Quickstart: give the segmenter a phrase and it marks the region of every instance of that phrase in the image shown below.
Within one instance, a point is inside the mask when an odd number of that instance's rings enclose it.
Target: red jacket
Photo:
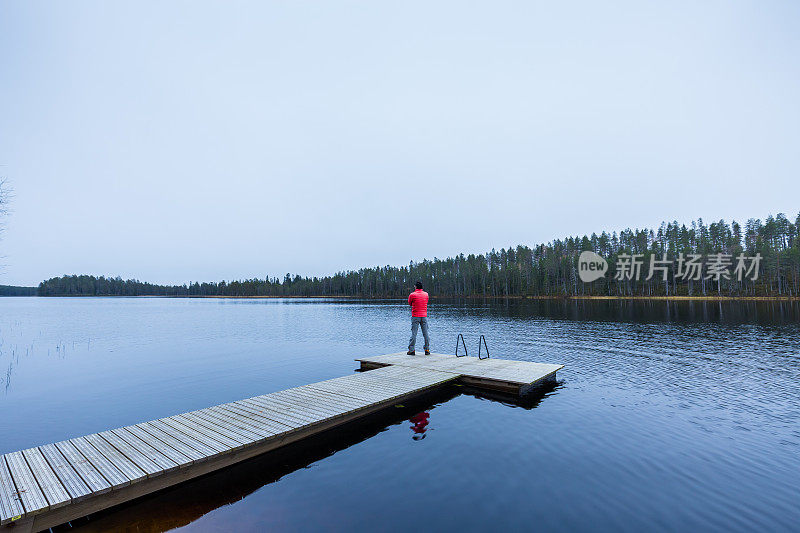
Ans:
[[[409,305],[412,307],[412,317],[427,317],[427,305],[429,297],[428,293],[420,289],[418,289],[409,295],[408,300]]]

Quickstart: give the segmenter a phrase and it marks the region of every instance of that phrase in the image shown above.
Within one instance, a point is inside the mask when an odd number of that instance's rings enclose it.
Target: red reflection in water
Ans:
[[[410,427],[414,434],[412,437],[415,440],[420,440],[424,438],[426,433],[430,415],[428,412],[421,412],[408,419],[414,424]]]

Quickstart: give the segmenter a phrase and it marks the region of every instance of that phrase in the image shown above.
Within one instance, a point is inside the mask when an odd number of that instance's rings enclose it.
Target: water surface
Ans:
[[[478,334],[486,334],[493,357],[565,364],[557,385],[520,406],[454,389],[326,435],[80,521],[65,529],[93,532],[126,527],[140,532],[181,528],[191,531],[334,530],[368,531],[525,529],[566,530],[792,530],[800,520],[800,311],[795,303],[625,302],[433,302],[429,313],[434,350],[451,353],[458,332],[465,334],[469,349],[476,352]],[[357,357],[403,350],[409,335],[408,307],[399,301],[374,301],[80,298],[1,298],[0,303],[0,453],[87,434],[352,373]]]

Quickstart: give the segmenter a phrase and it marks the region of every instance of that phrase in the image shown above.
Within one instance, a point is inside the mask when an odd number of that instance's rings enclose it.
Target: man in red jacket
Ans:
[[[422,283],[418,281],[415,285],[417,289],[408,296],[408,302],[411,307],[412,313],[412,334],[409,345],[407,355],[415,355],[415,345],[418,328],[421,327],[424,338],[424,345],[425,355],[430,355],[430,346],[428,330],[427,311],[427,305],[429,297],[428,293],[424,291]]]

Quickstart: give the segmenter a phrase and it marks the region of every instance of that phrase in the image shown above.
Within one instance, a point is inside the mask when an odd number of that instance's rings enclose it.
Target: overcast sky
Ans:
[[[793,220],[800,208],[800,2],[643,2],[463,2],[452,2],[104,2],[3,2],[0,6],[0,174],[12,184],[15,196],[0,247],[0,283],[31,285],[49,277],[72,273],[117,275],[161,282],[330,273],[343,269],[392,264],[610,230],[658,225],[662,220],[743,219],[786,212]]]

